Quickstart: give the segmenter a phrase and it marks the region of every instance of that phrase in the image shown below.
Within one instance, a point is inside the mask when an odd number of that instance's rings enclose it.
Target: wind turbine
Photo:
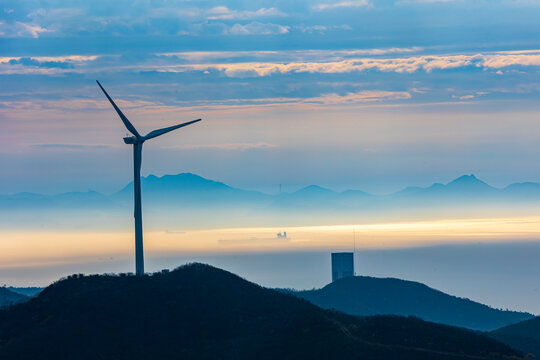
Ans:
[[[136,269],[136,275],[144,275],[143,233],[142,228],[142,217],[141,188],[140,173],[142,158],[142,146],[145,141],[159,136],[182,127],[195,123],[202,119],[199,119],[168,127],[151,131],[145,136],[141,136],[136,129],[118,107],[102,86],[99,81],[95,80],[121,119],[125,126],[134,136],[122,138],[125,143],[133,145],[134,155],[134,207],[135,229],[135,247]]]

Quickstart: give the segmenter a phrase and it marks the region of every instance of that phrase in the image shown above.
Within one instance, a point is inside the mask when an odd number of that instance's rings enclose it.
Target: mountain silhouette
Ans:
[[[159,273],[139,277],[126,275],[73,276],[51,285],[30,301],[0,311],[0,358],[5,359],[252,359],[332,359],[340,358],[359,359],[486,359],[521,358],[521,353],[495,340],[468,330],[426,322],[419,319],[393,316],[381,316],[360,318],[319,308],[302,299],[251,283],[225,271],[201,264],[191,264],[167,273]]]
[[[227,223],[237,226],[264,224],[271,225],[262,220],[285,218],[301,225],[321,220],[343,222],[356,221],[359,215],[375,219],[406,216],[415,217],[437,214],[441,218],[456,216],[483,216],[506,215],[510,206],[519,213],[525,213],[540,200],[540,183],[516,183],[500,189],[489,185],[473,175],[464,175],[446,184],[436,183],[427,187],[409,187],[398,192],[385,195],[374,195],[358,190],[347,190],[338,192],[312,184],[294,192],[271,195],[237,188],[190,173],[182,173],[177,175],[153,176],[142,177],[142,197],[145,210],[166,211],[169,217],[159,218],[161,228],[172,226],[172,218],[190,225],[200,222],[201,216],[211,210],[213,219],[229,219],[218,225],[226,227]],[[70,210],[99,212],[101,217],[114,212],[122,214],[133,206],[133,184],[131,183],[112,195],[106,195],[93,191],[46,195],[23,193],[11,195],[0,195],[0,212],[5,214],[6,223],[12,224],[21,219],[35,219],[35,215],[30,214],[31,210],[51,209],[56,211],[46,214],[52,218],[42,222],[45,227],[64,215],[55,215],[59,211],[70,211],[67,216],[72,217],[78,213]]]
[[[392,278],[380,278],[361,276],[341,278],[320,289],[304,291],[292,291],[293,294],[305,299],[322,308],[338,310],[353,315],[365,316],[387,314],[406,316],[414,316],[428,321],[478,330],[492,330],[524,320],[534,318],[532,314],[520,312],[498,310],[470,300],[449,295],[420,283]]]
[[[537,358],[540,356],[540,317],[535,317],[535,318],[503,327],[494,331],[490,332],[490,336],[503,342],[513,347],[522,351],[526,354],[530,353],[534,354]]]
[[[469,175],[463,175],[446,184],[435,183],[430,186],[425,188],[419,187],[409,187],[399,192],[389,195],[396,197],[403,197],[403,196],[411,198],[416,197],[420,197],[424,198],[429,196],[439,198],[442,196],[484,197],[497,195],[501,190],[495,188],[480,180],[473,174]]]
[[[16,287],[10,286],[6,288],[13,292],[20,294],[25,295],[28,297],[32,297],[37,295],[44,289],[40,287]]]
[[[474,190],[478,191],[479,190],[490,191],[495,189],[483,181],[478,179],[474,174],[469,175],[465,175],[461,176],[450,182],[446,186],[447,188],[452,189],[464,189],[468,191]]]
[[[227,185],[221,182],[210,180],[191,173],[182,173],[175,175],[165,175],[161,177],[150,175],[141,179],[141,185],[143,193],[143,198],[151,202],[163,202],[172,203],[180,201],[200,204],[202,203],[221,204],[225,203],[229,204],[233,203],[256,202],[267,199],[269,196],[259,192],[242,190]],[[133,196],[133,183],[130,183],[120,191],[112,196],[115,199],[131,200]]]
[[[283,194],[274,202],[280,205],[307,206],[309,207],[318,205],[323,206],[335,203],[338,198],[339,193],[333,191],[329,189],[321,187],[317,185],[310,185],[289,194]]]
[[[314,195],[318,196],[322,195],[323,196],[335,195],[337,193],[329,189],[321,187],[317,185],[310,185],[294,192],[293,195],[298,196],[310,196]]]
[[[524,201],[534,201],[540,198],[540,184],[531,182],[524,182],[522,183],[515,183],[508,186],[502,190],[503,194],[509,197],[511,197],[517,200]]]
[[[187,190],[192,191],[205,191],[218,192],[237,191],[239,190],[220,182],[207,179],[191,173],[183,173],[175,175],[165,175],[161,177],[150,175],[146,177],[142,177],[142,184],[148,192],[170,191],[177,192],[183,192]],[[133,182],[131,182],[118,193],[123,193],[127,192],[131,196],[133,192]]]
[[[15,292],[5,287],[0,287],[0,308],[6,306],[8,306],[23,302],[28,300],[29,298],[28,296]]]

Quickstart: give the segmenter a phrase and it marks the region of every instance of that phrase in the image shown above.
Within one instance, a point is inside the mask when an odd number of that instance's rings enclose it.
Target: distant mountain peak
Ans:
[[[484,182],[478,179],[474,174],[469,174],[471,175],[463,175],[455,179],[448,184],[455,183],[472,183],[477,182],[484,183]]]
[[[143,190],[153,192],[158,191],[182,191],[187,192],[195,190],[200,191],[204,190],[209,191],[218,191],[235,190],[235,189],[221,182],[208,179],[192,173],[187,172],[173,175],[168,175],[158,176],[151,174],[141,179]],[[126,194],[131,193],[133,186],[133,182],[131,182],[116,194]]]
[[[469,175],[465,175],[461,176],[450,182],[445,186],[448,188],[456,188],[462,190],[475,190],[473,191],[482,190],[494,190],[496,189],[485,182],[477,178],[473,173]]]

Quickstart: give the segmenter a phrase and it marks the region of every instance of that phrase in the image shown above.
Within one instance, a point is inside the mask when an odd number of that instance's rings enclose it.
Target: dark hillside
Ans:
[[[530,353],[534,354],[536,358],[540,358],[540,316],[533,319],[524,321],[522,322],[504,327],[491,332],[490,335],[495,338],[513,347],[522,351],[527,354]]]
[[[304,300],[250,283],[230,273],[203,264],[191,264],[166,274],[155,274],[142,277],[128,276],[79,276],[60,281],[46,288],[39,296],[0,313],[0,359],[279,359],[392,359],[498,359],[509,356],[519,357],[519,353],[497,341],[469,331],[425,322],[418,319],[395,317],[358,318],[321,309]]]
[[[13,292],[20,294],[25,295],[29,297],[36,296],[44,289],[40,287],[16,287],[10,286],[6,288]]]
[[[0,308],[6,306],[12,305],[18,303],[28,300],[28,297],[22,294],[17,293],[5,287],[0,287]]]
[[[455,326],[487,331],[496,329],[500,327],[533,318],[532,314],[520,312],[498,310],[470,300],[449,295],[420,283],[392,278],[379,278],[360,276],[355,276],[341,279],[317,290],[299,291],[292,293],[311,302],[316,305],[328,309],[333,309],[353,315],[364,316],[387,314],[418,317],[424,320]]]

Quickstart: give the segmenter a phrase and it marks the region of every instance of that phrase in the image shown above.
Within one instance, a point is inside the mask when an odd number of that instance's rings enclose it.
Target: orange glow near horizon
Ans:
[[[235,228],[170,232],[145,232],[145,251],[147,255],[158,254],[215,253],[308,251],[349,250],[353,248],[353,234],[356,234],[356,249],[385,249],[479,242],[535,241],[540,231],[540,217],[522,217],[520,218],[503,218],[447,220],[351,225],[300,226],[287,228],[267,227]],[[101,258],[131,256],[134,248],[132,232],[118,232],[114,233],[50,231],[46,232],[30,231],[1,231],[0,236],[0,268],[32,267],[37,266],[94,261]],[[277,233],[287,231],[287,239],[277,237]]]

